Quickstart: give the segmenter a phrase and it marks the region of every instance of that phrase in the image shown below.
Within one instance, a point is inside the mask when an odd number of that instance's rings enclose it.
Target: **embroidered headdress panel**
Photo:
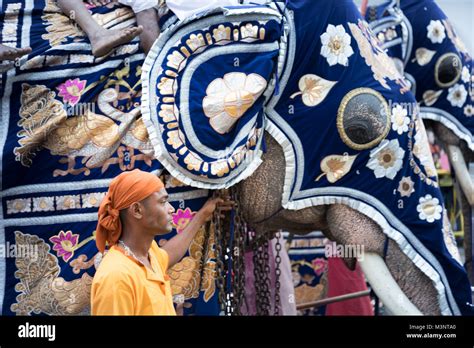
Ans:
[[[278,11],[265,7],[257,7],[246,11],[228,9],[223,16],[222,11],[186,22],[163,33],[152,49],[145,62],[142,76],[144,83],[144,94],[143,113],[158,159],[172,174],[184,182],[199,187],[216,188],[227,187],[249,175],[260,162],[260,146],[264,128],[263,109],[266,93],[272,89],[270,83],[277,69],[279,50],[282,32],[281,17]]]

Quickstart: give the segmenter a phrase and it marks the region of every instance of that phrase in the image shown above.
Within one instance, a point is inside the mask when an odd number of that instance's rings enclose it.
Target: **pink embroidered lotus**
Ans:
[[[181,233],[186,227],[193,218],[196,213],[192,212],[190,208],[186,208],[185,210],[179,209],[178,209],[176,213],[173,214],[173,224],[177,231],[177,233]]]
[[[325,270],[327,265],[327,261],[325,259],[321,258],[316,258],[312,260],[312,264],[314,271],[317,276],[320,276]]]
[[[49,239],[53,244],[53,248],[57,253],[57,257],[62,257],[65,262],[67,262],[71,259],[74,254],[74,250],[75,250],[78,243],[79,236],[78,234],[74,234],[70,231],[65,232],[61,231],[57,236],[54,236]]]
[[[87,80],[80,80],[77,78],[73,80],[72,79],[68,80],[64,83],[58,86],[57,88],[59,91],[58,95],[63,98],[63,101],[70,104],[72,106],[76,105],[79,101],[84,90]]]

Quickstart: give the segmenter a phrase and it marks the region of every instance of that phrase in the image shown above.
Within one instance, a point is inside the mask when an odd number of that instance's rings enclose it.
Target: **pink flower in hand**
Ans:
[[[173,214],[173,224],[177,231],[177,233],[181,233],[186,227],[193,218],[196,213],[192,212],[190,208],[186,208],[185,210],[179,209],[178,209],[176,213]]]
[[[49,239],[53,244],[53,250],[57,251],[58,257],[62,257],[65,262],[67,262],[71,259],[74,254],[75,247],[78,243],[79,234],[74,234],[70,231],[65,232],[61,231],[57,236],[54,236]]]
[[[73,106],[77,104],[79,101],[86,84],[87,80],[80,80],[77,78],[73,80],[70,79],[56,88],[59,90],[59,96],[63,98],[63,101],[68,103]]]

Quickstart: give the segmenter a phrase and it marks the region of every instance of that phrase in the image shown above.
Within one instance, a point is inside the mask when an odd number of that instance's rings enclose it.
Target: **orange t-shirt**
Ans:
[[[149,251],[152,270],[146,267],[131,257],[126,256],[121,248],[113,246],[105,256],[100,264],[92,282],[91,295],[91,309],[92,315],[176,315],[172,299],[171,285],[166,272],[169,260],[168,254],[153,241]]]

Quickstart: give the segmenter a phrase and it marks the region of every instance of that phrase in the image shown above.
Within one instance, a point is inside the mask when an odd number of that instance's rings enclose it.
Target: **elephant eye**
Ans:
[[[444,88],[449,87],[457,83],[461,75],[462,67],[462,63],[460,58],[457,54],[453,53],[448,53],[441,56],[437,61],[435,67],[435,80],[438,86]]]
[[[341,103],[338,110],[337,123],[337,127],[340,135],[345,144],[351,148],[357,150],[364,150],[375,146],[385,138],[390,129],[390,121],[389,108],[387,103],[383,96],[375,90],[368,88],[357,88],[346,94]]]

